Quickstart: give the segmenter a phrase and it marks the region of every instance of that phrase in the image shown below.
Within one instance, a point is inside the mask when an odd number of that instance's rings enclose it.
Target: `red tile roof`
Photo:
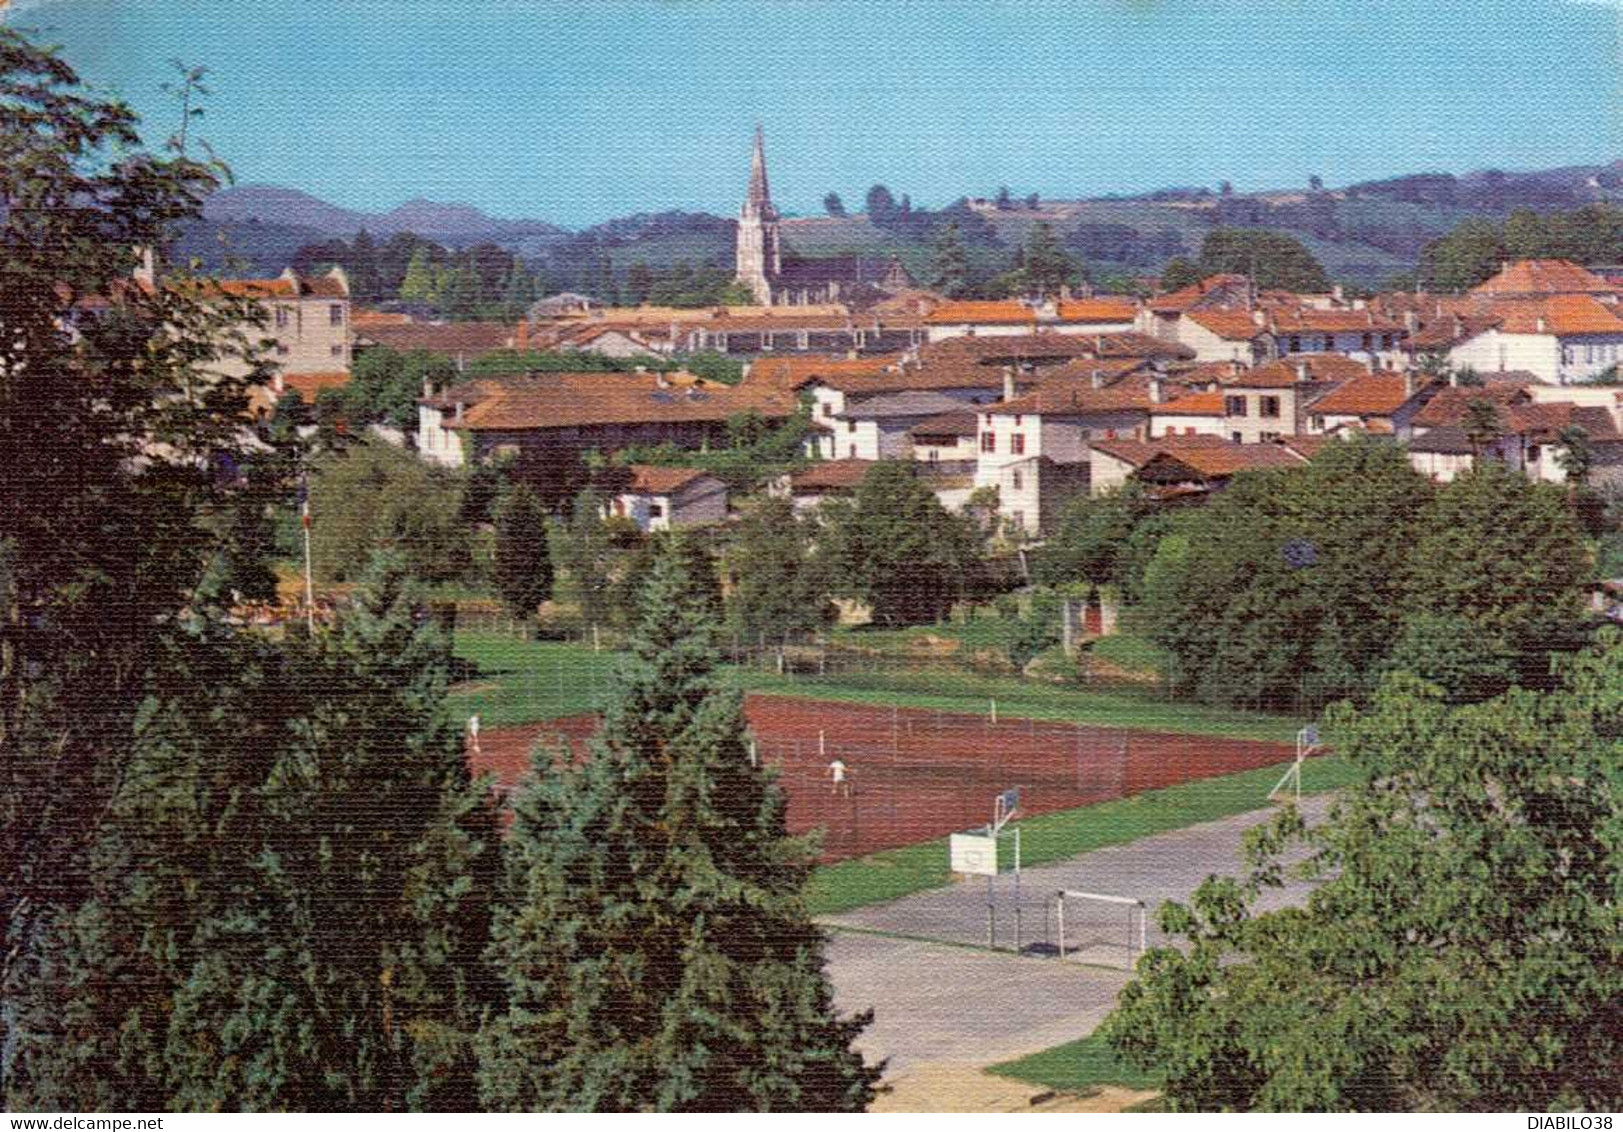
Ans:
[[[993,301],[964,301],[943,303],[925,316],[925,322],[929,325],[984,324],[1011,324],[1036,323],[1036,313],[1032,308],[1020,302],[1011,300]]]
[[[1154,415],[1200,416],[1225,416],[1225,394],[1220,391],[1202,391],[1204,392],[1187,393],[1153,407],[1150,411]]]
[[[1396,411],[1410,400],[1412,394],[1404,375],[1389,373],[1367,373],[1351,379],[1311,404],[1311,412],[1318,415],[1387,416]]]
[[[1493,303],[1488,313],[1499,320],[1499,328],[1503,333],[1524,334],[1548,333],[1557,336],[1600,334],[1616,335],[1623,334],[1623,321],[1613,306],[1601,302],[1589,295],[1561,295],[1537,301],[1500,301]]]
[[[672,495],[698,480],[709,475],[704,470],[696,468],[634,464],[630,466],[632,481],[626,490],[630,493],[653,495]]]
[[[1212,291],[1221,287],[1246,286],[1246,276],[1235,274],[1219,274],[1205,278],[1198,284],[1154,297],[1147,302],[1147,306],[1154,311],[1171,313],[1184,311],[1202,300]]]
[[[790,476],[791,490],[796,493],[804,491],[818,493],[831,490],[853,489],[861,484],[869,469],[874,465],[873,461],[853,459],[843,459],[817,463]]]
[[[313,403],[317,395],[325,389],[342,387],[350,381],[351,374],[347,371],[285,373],[280,376],[285,389],[296,390],[305,402]]]
[[[1263,333],[1265,329],[1257,324],[1251,312],[1241,309],[1212,308],[1189,310],[1184,316],[1222,339],[1248,341]]]
[[[767,391],[723,386],[660,386],[657,375],[630,373],[552,373],[541,375],[483,380],[449,390],[423,402],[442,409],[452,409],[460,401],[466,408],[461,426],[476,431],[523,431],[621,424],[722,422],[738,412],[754,411],[768,417],[784,417],[794,409],[793,398]]]
[[[1131,322],[1136,318],[1137,304],[1131,299],[1115,297],[1100,297],[1091,299],[1062,301],[1057,304],[1057,317],[1059,322],[1078,323],[1098,323]]]
[[[1252,369],[1238,371],[1228,378],[1222,379],[1224,384],[1236,388],[1290,388],[1301,382],[1341,382],[1368,375],[1371,371],[1365,364],[1338,354],[1318,353],[1303,353],[1291,355]]]
[[[503,322],[459,322],[455,323],[413,323],[401,325],[376,325],[357,330],[357,341],[404,351],[420,349],[447,354],[480,355],[511,348],[516,336],[516,326]]]
[[[1523,259],[1507,265],[1498,273],[1472,290],[1472,294],[1484,295],[1614,294],[1619,290],[1617,286],[1600,276],[1565,259]]]
[[[1523,402],[1529,399],[1524,387],[1508,384],[1492,384],[1479,387],[1466,387],[1452,386],[1441,389],[1415,416],[1412,423],[1420,428],[1433,428],[1456,425],[1463,420],[1471,402],[1481,400],[1501,406],[1514,402]]]

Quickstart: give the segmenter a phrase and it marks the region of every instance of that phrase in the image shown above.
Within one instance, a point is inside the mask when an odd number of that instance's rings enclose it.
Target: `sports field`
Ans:
[[[998,719],[961,713],[751,693],[745,709],[759,758],[779,770],[788,801],[787,819],[791,831],[823,830],[823,862],[829,863],[930,840],[988,822],[995,794],[1020,787],[1022,815],[1030,816],[1077,808],[1180,784],[1280,764],[1294,757],[1290,746],[1256,740],[1148,731],[1029,719]],[[598,724],[596,715],[574,715],[536,724],[486,729],[471,760],[476,770],[491,771],[508,789],[528,771],[530,748],[539,740],[568,744],[578,758]],[[834,784],[829,766],[837,760],[845,767],[846,783]]]

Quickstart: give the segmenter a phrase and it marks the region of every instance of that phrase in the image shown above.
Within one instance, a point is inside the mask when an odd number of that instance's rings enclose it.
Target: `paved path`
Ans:
[[[829,952],[831,976],[841,1010],[874,1009],[877,1017],[860,1043],[870,1057],[890,1057],[890,1077],[924,1065],[961,1064],[985,1066],[1088,1035],[1113,1007],[1117,993],[1129,979],[1127,947],[1102,941],[1126,936],[1122,909],[1096,910],[1090,918],[1075,904],[1068,913],[1068,935],[1092,934],[1101,940],[1074,962],[985,950],[985,885],[978,879],[824,919],[833,930]],[[1274,810],[1265,809],[1080,855],[1065,862],[1026,870],[1022,878],[1025,942],[1043,941],[1047,905],[1060,888],[1129,895],[1144,901],[1150,912],[1149,946],[1165,941],[1153,924],[1155,908],[1166,899],[1186,899],[1209,874],[1241,875],[1241,832],[1270,818]],[[999,946],[1013,947],[1012,881],[999,877]],[[1299,882],[1264,897],[1263,908],[1300,901],[1308,888]],[[1322,818],[1330,799],[1323,796],[1302,801],[1309,822]]]

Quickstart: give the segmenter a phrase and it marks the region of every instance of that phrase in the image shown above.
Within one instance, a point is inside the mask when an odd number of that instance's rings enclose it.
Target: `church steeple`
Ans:
[[[744,209],[746,215],[753,215],[770,220],[778,219],[771,201],[764,154],[764,135],[762,127],[757,123],[755,134],[748,191]]]
[[[750,288],[757,302],[763,305],[771,305],[773,300],[773,284],[781,269],[781,255],[778,228],[778,214],[771,201],[764,154],[763,128],[756,126],[748,191],[739,215],[735,255],[736,281]]]

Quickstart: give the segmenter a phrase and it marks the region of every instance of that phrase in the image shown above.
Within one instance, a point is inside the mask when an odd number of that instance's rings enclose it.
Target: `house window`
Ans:
[[[277,355],[285,357],[289,354],[289,346],[279,343],[276,348]]]
[[[1019,491],[1023,490],[1023,476],[1021,472],[1017,470],[1012,472],[1011,477],[1011,487],[1013,491]]]
[[[1019,427],[1022,423],[1022,414],[1014,414],[1014,426]]]
[[[1276,419],[1280,416],[1280,398],[1276,396],[1261,396],[1260,401],[1260,417]]]
[[[1528,463],[1538,463],[1541,457],[1541,449],[1539,445],[1529,445],[1526,451],[1526,459]]]
[[[1011,435],[1011,445],[1010,450],[1012,455],[1023,455],[1025,452],[1025,438],[1023,433],[1016,433]]]
[[[1278,442],[1281,438],[1280,432],[1266,431],[1260,434],[1260,441],[1264,443],[1269,443]]]
[[[331,304],[329,309],[330,325],[335,326],[340,326],[344,324],[344,309],[342,304]]]
[[[980,450],[984,453],[995,453],[996,449],[995,436],[994,432],[989,431],[981,433],[980,444]]]
[[[1225,401],[1225,415],[1243,417],[1247,415],[1246,408],[1246,398],[1242,396],[1226,396]]]
[[[1025,526],[1025,515],[1023,510],[1016,510],[1012,512],[1012,520],[1014,525],[1023,529]]]
[[[1301,351],[1301,339],[1298,337],[1290,337],[1288,344],[1288,352],[1296,353]]]
[[[331,344],[330,351],[331,356],[341,358],[344,353],[344,346],[340,343]]]
[[[279,306],[275,308],[275,324],[278,329],[284,329],[289,325],[290,317],[290,312],[288,308],[284,306]]]
[[[854,420],[849,420],[847,423],[848,432],[855,432],[857,429],[857,422]]]
[[[848,450],[849,458],[853,459],[857,459],[857,446],[854,444],[850,444]]]
[[[1318,432],[1324,431],[1325,423],[1325,418],[1322,416],[1312,416],[1309,421],[1311,431]]]
[[[1242,433],[1236,431],[1231,433],[1231,439],[1235,444],[1243,443],[1243,438]]]
[[[1365,333],[1362,337],[1362,348],[1365,352],[1369,352],[1373,347],[1373,335]]]
[[[658,503],[652,503],[648,505],[647,514],[650,519],[657,519],[662,518],[664,514],[664,510],[662,505]]]
[[[1195,427],[1187,426],[1183,430],[1183,435],[1190,436],[1196,435],[1197,431]]]
[[[1105,438],[1108,440],[1112,440],[1117,439],[1117,430],[1113,428],[1105,430]]]

